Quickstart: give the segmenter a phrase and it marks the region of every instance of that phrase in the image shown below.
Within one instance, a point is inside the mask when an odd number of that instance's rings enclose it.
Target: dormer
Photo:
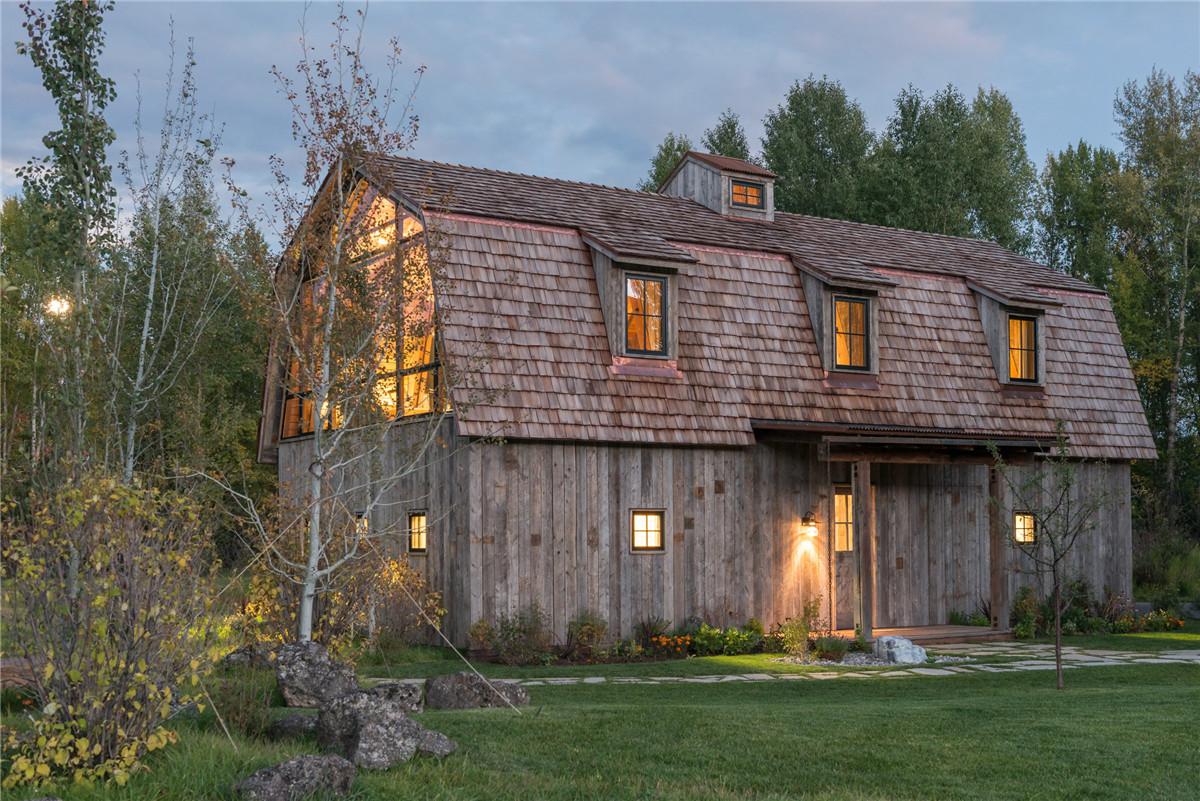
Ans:
[[[738,159],[693,151],[688,151],[659,189],[659,194],[689,198],[724,216],[769,221],[774,220],[774,182],[776,175],[758,165]]]
[[[1048,340],[1045,321],[1047,309],[1062,305],[1056,299],[1030,290],[1015,292],[977,282],[968,281],[968,285],[974,293],[998,381],[1003,386],[1015,389],[1025,388],[1034,391],[1040,391],[1046,380],[1046,351]]]

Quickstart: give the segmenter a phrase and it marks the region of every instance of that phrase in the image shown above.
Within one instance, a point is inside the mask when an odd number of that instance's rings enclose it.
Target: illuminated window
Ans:
[[[1008,322],[1009,378],[1014,381],[1037,382],[1037,357],[1036,332],[1037,322],[1035,317],[1010,316]]]
[[[632,549],[636,551],[663,551],[663,529],[664,513],[660,511],[637,510],[632,512],[631,521]]]
[[[868,350],[868,300],[861,298],[834,297],[834,308],[835,368],[865,370],[869,367]]]
[[[1034,543],[1036,535],[1036,521],[1033,514],[1026,512],[1016,512],[1014,515],[1013,532],[1015,542],[1025,544]]]
[[[655,355],[665,355],[667,351],[665,326],[667,291],[665,278],[654,278],[642,276],[626,276],[626,352],[632,354]]]
[[[853,498],[851,488],[847,486],[836,486],[834,492],[834,528],[835,550],[841,552],[852,551],[854,546],[853,525]]]
[[[733,205],[754,208],[764,208],[764,184],[733,180],[731,184],[731,201]]]
[[[360,536],[366,536],[369,532],[370,526],[368,516],[364,513],[355,515],[355,533]]]
[[[410,553],[425,553],[427,549],[427,516],[425,512],[415,512],[408,515],[408,549]]]

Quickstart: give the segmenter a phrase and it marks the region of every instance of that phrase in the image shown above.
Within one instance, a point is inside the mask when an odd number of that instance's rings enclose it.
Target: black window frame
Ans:
[[[629,524],[629,544],[631,553],[640,554],[647,554],[664,553],[666,549],[667,534],[666,529],[666,510],[659,508],[636,508],[630,510]],[[659,519],[659,532],[660,541],[658,547],[636,546],[636,537],[635,520],[638,515],[657,515]]]
[[[871,321],[871,298],[862,296],[841,294],[833,294],[831,306],[832,352],[832,363],[835,370],[841,370],[859,372],[870,372],[872,368],[871,339],[872,330]],[[839,334],[837,327],[837,306],[839,302],[857,303],[863,307],[863,331],[861,335],[863,342],[863,365],[841,364],[838,360],[837,338]],[[846,336],[853,337],[861,336],[858,334],[847,332]],[[852,346],[849,352],[853,353]]]
[[[669,282],[667,276],[630,272],[625,272],[623,284],[625,290],[623,294],[624,302],[624,351],[626,355],[663,358],[669,356],[669,327],[670,311]],[[638,349],[630,347],[629,330],[630,313],[629,308],[629,283],[632,279],[647,282],[655,282],[661,285],[661,348],[656,350]],[[643,323],[643,340],[648,340],[646,333],[646,320],[654,318],[644,312],[640,315]]]
[[[428,512],[425,510],[413,510],[407,513],[406,540],[406,552],[413,555],[424,555],[428,553],[429,537]],[[420,516],[423,520],[423,532],[425,543],[425,547],[419,549],[415,549],[412,543],[413,531],[413,519]]]
[[[751,181],[731,179],[730,188],[730,201],[731,205],[741,208],[758,209],[765,209],[766,201],[766,184]],[[742,202],[736,199],[736,189],[739,187],[748,188],[756,188],[758,191],[759,202],[757,204],[753,203]]]
[[[1030,384],[1039,384],[1041,379],[1039,344],[1039,319],[1037,315],[1017,313],[1008,313],[1006,320],[1006,359],[1008,366],[1008,380],[1013,383]],[[1020,347],[1014,348],[1012,340],[1012,328],[1011,324],[1013,320],[1026,321],[1032,323],[1032,350]],[[1014,350],[1021,353],[1032,353],[1033,377],[1029,378],[1019,377],[1014,377],[1012,373],[1012,355]]]

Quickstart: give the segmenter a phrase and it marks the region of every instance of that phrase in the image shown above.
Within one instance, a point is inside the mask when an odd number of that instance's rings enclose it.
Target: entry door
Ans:
[[[852,629],[854,625],[854,580],[856,568],[854,550],[855,540],[852,487],[848,484],[835,484],[833,488],[833,528],[835,591],[836,604],[834,628],[843,629]]]

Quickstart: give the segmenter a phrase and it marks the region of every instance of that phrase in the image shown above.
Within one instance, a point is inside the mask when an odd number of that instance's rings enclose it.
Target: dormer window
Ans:
[[[760,183],[731,180],[731,205],[756,209],[763,209],[765,196],[764,185]]]
[[[1008,319],[1008,344],[1009,380],[1017,382],[1038,382],[1037,325],[1037,318],[1029,316],[1010,315]]]
[[[627,354],[642,356],[667,356],[666,318],[667,300],[667,278],[636,275],[626,275],[626,303],[625,350]]]
[[[860,297],[834,296],[833,300],[834,354],[834,365],[836,369],[855,370],[869,370],[869,299]]]

